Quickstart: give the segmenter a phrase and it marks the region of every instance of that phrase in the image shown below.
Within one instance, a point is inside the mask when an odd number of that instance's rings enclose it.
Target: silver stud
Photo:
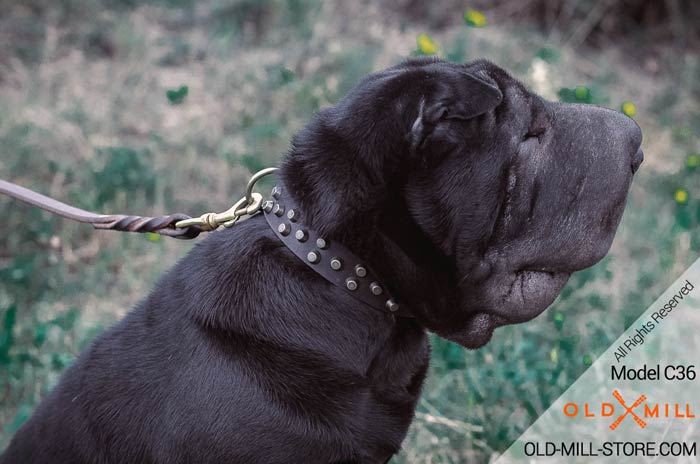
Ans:
[[[312,251],[307,254],[307,259],[310,263],[315,264],[319,262],[321,258],[319,253],[315,251]]]
[[[375,281],[370,284],[370,290],[372,294],[377,295],[377,296],[382,294],[383,290],[379,283]]]
[[[354,278],[350,277],[346,279],[346,286],[348,290],[353,291],[357,290],[358,286],[358,284],[356,280]]]
[[[287,218],[292,222],[297,222],[300,216],[300,213],[297,211],[299,210],[291,209],[287,212]]]
[[[398,311],[399,309],[399,305],[392,299],[390,299],[386,301],[386,306],[389,311],[394,312]]]
[[[273,208],[272,212],[279,217],[283,216],[285,208],[284,205],[277,203],[276,203]]]
[[[263,203],[262,209],[267,213],[271,212],[273,208],[274,203],[271,201],[268,200]]]
[[[272,197],[276,199],[277,199],[280,197],[281,193],[281,189],[277,186],[276,186],[272,189],[271,193]]]
[[[341,269],[342,267],[342,262],[340,258],[334,257],[333,257],[330,262],[330,265],[332,269],[337,271]]]
[[[329,244],[326,240],[322,238],[318,238],[316,241],[316,243],[317,247],[321,249],[325,249],[329,248]]]
[[[285,223],[281,223],[278,227],[278,232],[283,236],[288,236],[291,231],[291,227],[289,224]]]
[[[300,242],[306,242],[308,239],[308,233],[304,230],[298,229],[295,233],[295,238]]]
[[[359,264],[357,264],[354,269],[355,269],[355,274],[359,277],[365,277],[367,274],[367,270],[363,265]]]

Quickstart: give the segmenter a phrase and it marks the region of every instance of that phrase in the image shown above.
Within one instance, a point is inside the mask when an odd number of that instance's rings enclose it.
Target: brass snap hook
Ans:
[[[245,192],[245,196],[235,203],[232,207],[225,211],[220,213],[215,213],[211,212],[202,214],[200,217],[188,219],[180,221],[175,224],[175,228],[184,228],[192,226],[198,226],[203,230],[209,231],[215,229],[221,225],[228,228],[234,225],[242,216],[251,216],[255,214],[261,209],[262,201],[262,195],[256,192],[253,192],[253,188],[260,179],[275,172],[279,168],[271,167],[259,171],[252,176],[248,182]]]

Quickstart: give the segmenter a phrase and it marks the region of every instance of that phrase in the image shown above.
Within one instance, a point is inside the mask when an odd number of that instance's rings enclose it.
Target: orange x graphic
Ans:
[[[611,430],[615,430],[624,419],[628,415],[632,415],[636,423],[643,429],[648,425],[632,410],[637,407],[644,402],[648,398],[644,395],[642,395],[629,407],[627,406],[618,390],[614,390],[613,395],[620,403],[625,409],[625,413],[621,415],[609,426]]]

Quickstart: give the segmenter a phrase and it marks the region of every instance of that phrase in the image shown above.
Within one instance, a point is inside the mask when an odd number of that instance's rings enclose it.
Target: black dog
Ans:
[[[286,248],[260,215],[207,238],[161,280],[151,294],[121,322],[98,338],[64,375],[60,383],[15,436],[1,463],[383,463],[398,451],[410,424],[428,365],[429,351],[426,329],[472,349],[486,344],[497,326],[532,320],[552,302],[572,272],[594,264],[606,254],[621,216],[632,177],[642,160],[640,128],[629,118],[613,111],[590,106],[550,103],[533,94],[499,68],[483,60],[465,66],[421,58],[366,77],[337,106],[321,111],[296,138],[280,169],[280,186],[304,211],[304,223],[363,258],[415,318],[402,318],[371,308],[319,276]]]

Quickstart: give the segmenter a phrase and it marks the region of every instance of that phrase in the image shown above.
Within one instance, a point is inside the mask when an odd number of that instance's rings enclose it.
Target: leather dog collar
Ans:
[[[317,273],[358,300],[378,310],[402,317],[412,317],[405,307],[397,303],[391,296],[387,288],[376,275],[361,259],[339,243],[326,240],[301,222],[302,213],[293,203],[292,198],[283,197],[282,189],[276,185],[272,190],[270,199],[263,202],[262,210],[269,225],[280,240],[288,248],[302,261]]]

